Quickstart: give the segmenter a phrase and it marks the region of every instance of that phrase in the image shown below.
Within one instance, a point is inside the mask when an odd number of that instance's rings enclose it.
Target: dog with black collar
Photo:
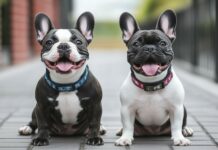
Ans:
[[[115,142],[115,145],[131,145],[134,138],[134,136],[157,135],[171,135],[174,145],[189,145],[191,144],[190,140],[184,137],[192,136],[193,130],[186,126],[187,113],[183,101],[184,103],[185,94],[183,86],[172,67],[171,61],[173,60],[174,54],[172,48],[172,44],[176,37],[176,14],[171,10],[166,10],[159,18],[157,22],[156,29],[152,30],[140,30],[140,29],[134,17],[128,13],[123,13],[120,18],[120,25],[123,35],[123,40],[128,48],[127,55],[127,60],[131,67],[131,70],[124,82],[121,88],[120,96],[121,104],[121,119],[123,127],[121,131],[117,134],[122,136]]]
[[[100,135],[100,124],[102,112],[101,100],[102,98],[102,92],[100,84],[91,72],[87,64],[87,60],[89,57],[89,53],[87,47],[92,40],[93,36],[94,22],[94,16],[89,12],[84,12],[78,19],[76,23],[75,29],[55,29],[51,21],[47,15],[40,13],[35,17],[35,28],[37,35],[37,39],[42,47],[41,58],[46,67],[46,72],[39,81],[36,88],[35,95],[37,103],[32,114],[32,119],[29,124],[20,128],[18,132],[22,135],[29,135],[34,133],[37,128],[38,132],[32,140],[32,145],[39,146],[48,145],[50,135],[86,135],[87,139],[86,143],[90,145],[102,145],[103,141]],[[101,133],[106,132],[102,128]]]

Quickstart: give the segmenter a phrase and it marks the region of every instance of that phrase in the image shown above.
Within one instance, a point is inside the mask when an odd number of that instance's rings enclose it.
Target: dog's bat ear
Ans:
[[[119,24],[120,22],[120,27],[122,31],[122,37],[124,42],[127,43],[134,33],[138,31],[139,29],[139,27],[134,17],[130,14],[127,12],[123,12],[125,13],[121,14]]]
[[[40,44],[44,38],[48,33],[50,30],[54,29],[54,27],[51,21],[48,16],[42,13],[38,13],[35,17],[35,28],[37,36],[37,40],[38,40]]]
[[[95,22],[94,17],[90,12],[83,12],[85,13],[81,14],[76,23],[76,24],[75,28],[80,31],[80,32],[86,39],[89,44],[92,41],[93,37],[93,31]]]
[[[177,21],[176,14],[175,15],[174,11],[170,10],[167,10],[161,14],[157,22],[156,29],[158,29],[165,33],[169,38],[172,41],[174,41],[176,37],[176,25]]]

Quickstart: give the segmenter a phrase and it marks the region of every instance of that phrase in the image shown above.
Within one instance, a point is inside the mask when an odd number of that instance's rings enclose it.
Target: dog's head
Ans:
[[[48,70],[54,72],[61,74],[68,74],[74,72],[86,64],[86,60],[88,59],[89,55],[87,48],[88,44],[92,41],[93,35],[94,22],[94,18],[92,14],[88,12],[84,12],[78,19],[76,23],[75,29],[55,29],[51,21],[48,16],[42,13],[37,14],[35,18],[35,28],[37,35],[37,39],[39,43],[40,43],[42,47],[41,56],[42,61],[44,62]]]
[[[152,30],[140,30],[140,29],[136,21],[132,15],[128,13],[123,13],[120,18],[120,27],[123,33],[123,40],[128,48],[127,57],[128,57],[128,61],[133,69],[137,72],[143,75],[148,76],[154,76],[159,74],[168,68],[174,56],[172,48],[172,44],[176,36],[175,27],[176,29],[176,17],[175,13],[171,10],[166,10],[159,18],[157,22],[156,29]]]

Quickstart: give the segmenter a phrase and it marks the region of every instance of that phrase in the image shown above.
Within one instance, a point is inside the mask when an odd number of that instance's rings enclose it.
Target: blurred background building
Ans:
[[[108,49],[126,49],[122,41],[118,22],[120,14],[125,11],[127,11],[133,14],[139,22],[142,29],[151,29],[155,27],[156,21],[161,12],[167,9],[172,9],[176,11],[178,17],[177,32],[177,39],[174,44],[175,57],[177,58],[178,65],[186,69],[215,81],[218,81],[218,62],[217,33],[218,27],[216,22],[217,18],[217,8],[218,8],[216,0],[134,0],[60,0],[0,0],[0,70],[6,66],[24,62],[38,55],[41,49],[35,39],[35,35],[33,23],[34,17],[37,12],[43,12],[50,16],[57,28],[71,28],[76,18],[84,11],[91,11],[94,15],[96,19],[96,24],[94,32],[94,39],[90,46],[93,49],[99,49],[103,50]]]
[[[35,34],[34,27],[33,23],[35,14],[39,12],[43,12],[50,16],[54,23],[56,27],[65,26],[69,25],[69,23],[72,19],[68,21],[68,16],[72,14],[72,1],[70,0],[11,0],[0,0],[0,67],[10,64],[15,64],[23,62],[28,60],[32,58],[33,56],[38,55],[41,49],[35,39]]]

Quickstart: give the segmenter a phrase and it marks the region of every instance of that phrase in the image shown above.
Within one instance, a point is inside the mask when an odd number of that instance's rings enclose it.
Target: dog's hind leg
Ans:
[[[184,114],[182,128],[182,132],[183,136],[187,137],[192,136],[194,132],[192,128],[188,127],[187,126],[187,112],[185,106],[184,109]]]
[[[105,127],[101,124],[100,127],[100,135],[105,135],[107,131]]]
[[[116,134],[116,136],[122,136],[123,130],[123,128],[120,128]]]
[[[37,122],[35,112],[35,107],[32,113],[32,119],[27,125],[20,127],[18,131],[20,135],[29,135],[34,134],[36,129],[37,129]]]

